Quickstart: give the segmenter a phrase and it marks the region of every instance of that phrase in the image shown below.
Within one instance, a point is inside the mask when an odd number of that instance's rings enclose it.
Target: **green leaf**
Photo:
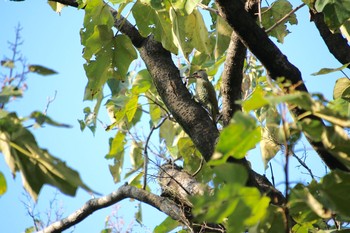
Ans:
[[[85,47],[83,56],[87,62],[84,66],[88,79],[88,83],[85,91],[84,100],[92,100],[102,92],[104,84],[110,79],[125,80],[131,61],[137,58],[137,54],[130,40],[124,35],[118,35],[114,38],[112,28],[114,20],[108,6],[102,0],[95,0],[93,1],[89,1],[85,9],[84,27],[81,31],[81,39],[82,43]],[[116,89],[114,86],[112,91]]]
[[[213,164],[217,164],[224,163],[229,156],[239,159],[243,158],[250,149],[254,148],[257,143],[261,140],[261,131],[260,127],[256,125],[255,119],[248,115],[244,114],[238,111],[234,116],[232,122],[226,127],[222,131],[218,142],[216,148],[216,153],[214,154],[212,160],[208,163]]]
[[[135,115],[136,111],[138,107],[138,97],[136,94],[134,97],[133,95],[125,105],[125,112],[128,122],[131,122]]]
[[[115,183],[119,182],[121,180],[120,177],[122,171],[122,167],[123,165],[125,148],[124,148],[126,144],[125,135],[123,132],[119,131],[118,132],[114,138],[110,141],[110,149],[109,153],[104,157],[107,159],[114,159],[114,165],[109,165],[109,169],[111,174],[112,174]]]
[[[321,141],[323,132],[324,130],[322,122],[321,122],[318,120],[313,120],[309,118],[305,118],[301,120],[303,121],[298,121],[298,124],[300,124],[302,128],[303,132],[307,137],[312,139],[313,141],[317,142]]]
[[[139,72],[138,72],[132,84],[132,87],[131,92],[136,95],[141,93],[145,93],[147,91],[152,87],[153,87],[153,83],[151,77],[148,72],[147,70],[143,70]]]
[[[194,207],[192,212],[196,220],[200,222],[204,221],[216,223],[223,223],[224,221],[228,232],[243,232],[247,226],[251,226],[256,224],[265,216],[267,207],[269,206],[270,199],[266,197],[262,197],[258,189],[245,187],[237,183],[228,183],[220,186],[214,190],[213,194],[206,193],[202,196],[198,196],[190,198]]]
[[[7,190],[7,186],[6,181],[4,174],[0,171],[0,196],[4,194]]]
[[[266,8],[262,8],[261,11],[263,12],[262,17],[262,26],[268,30],[270,28],[278,21],[293,10],[290,2],[286,0],[276,0],[270,7]],[[287,29],[286,23],[289,22],[289,24],[293,25],[298,23],[297,20],[295,13],[292,13],[288,18],[284,20],[285,21],[274,28],[274,29],[269,32],[269,36],[270,35],[276,38],[277,38],[278,42],[283,43],[284,41],[284,37],[288,35],[290,33]]]
[[[243,186],[245,185],[248,179],[248,174],[246,168],[241,165],[237,164],[229,163],[224,163],[213,167],[213,170],[216,176],[215,180],[215,184],[218,186],[223,183],[230,184],[235,184],[233,183],[239,184]]]
[[[343,70],[343,69],[347,68],[347,65],[348,67],[350,63],[346,63],[346,64],[338,68],[323,68],[321,69],[317,72],[310,74],[314,76],[327,74]]]
[[[218,16],[217,18],[216,27],[215,34],[216,32],[216,39],[215,44],[214,55],[215,59],[217,59],[222,56],[227,49],[230,42],[232,31],[232,29],[228,24],[222,17]]]
[[[350,215],[350,203],[348,198],[350,191],[350,174],[342,171],[336,170],[327,175],[323,178],[321,183],[322,185],[322,191],[326,196],[331,205],[332,209],[337,212],[349,217]]]
[[[270,103],[265,99],[265,93],[263,89],[259,86],[257,86],[252,93],[249,98],[244,101],[243,100],[242,107],[245,112],[247,112],[260,108]]]
[[[324,14],[324,18],[325,22],[327,25],[331,30],[335,30],[339,28],[346,20],[350,18],[350,2],[347,0],[326,0],[320,1],[320,0],[315,2],[315,8],[318,12],[322,12]]]
[[[139,202],[137,206],[137,212],[135,214],[135,220],[140,224],[142,224],[143,223],[142,218],[142,209],[141,202]]]
[[[44,76],[49,75],[57,74],[57,72],[53,70],[40,65],[29,65],[28,68],[30,72],[33,72]]]
[[[179,222],[172,219],[173,218],[167,217],[160,225],[156,226],[154,230],[153,231],[154,233],[158,233],[169,232],[173,230],[177,227],[179,226]]]
[[[0,102],[1,104],[5,104],[9,101],[11,97],[21,97],[23,92],[19,89],[16,87],[9,85],[3,87],[0,93]]]
[[[7,59],[9,60],[1,60],[1,66],[12,69],[15,68],[15,63],[11,60]]]
[[[163,10],[157,11],[151,7],[147,5],[137,2],[133,7],[132,12],[136,22],[138,28],[141,35],[145,37],[149,36],[149,34],[153,34],[155,39],[161,43],[164,48],[172,53],[177,54],[178,48],[175,46],[172,31],[172,26],[168,11]],[[155,1],[151,1],[152,5]]]
[[[49,184],[58,188],[62,192],[68,195],[74,196],[78,187],[80,187],[92,193],[92,190],[83,183],[78,173],[74,170],[70,168],[62,161],[48,153],[48,151],[40,148],[39,147],[33,135],[25,128],[20,123],[20,121],[15,114],[9,114],[9,115],[0,119],[0,145],[1,151],[5,157],[5,160],[11,170],[12,174],[15,175],[17,171],[21,172],[24,187],[35,201],[36,200],[41,189],[44,184]]]
[[[349,79],[344,77],[345,78],[341,78],[336,81],[333,92],[333,97],[334,99],[341,98],[346,99],[344,100],[350,101],[350,81]]]
[[[174,42],[187,59],[190,52],[191,53],[194,48],[203,53],[210,54],[212,53],[211,41],[210,41],[208,32],[201,14],[195,9],[190,15],[186,16],[181,16],[177,14],[175,10],[171,9],[170,12],[170,20],[171,18],[173,28],[172,29],[174,36]]]
[[[143,160],[143,143],[141,142],[132,141],[130,151],[130,159],[133,170],[137,170],[138,169],[142,166],[144,161]]]
[[[269,205],[266,211],[266,214],[260,221],[256,226],[252,227],[250,231],[248,232],[259,232],[270,233],[285,232],[286,227],[285,224],[286,223],[284,210],[280,207],[275,206],[273,205]]]
[[[335,125],[336,126],[327,126],[322,135],[322,142],[325,147],[330,153],[347,167],[350,168],[350,140],[348,134],[344,129],[340,127]]]
[[[195,8],[196,8],[198,3],[202,1],[199,0],[189,0],[185,1],[173,1],[172,4],[172,8],[176,10],[177,13],[181,13],[181,15],[187,14],[188,15],[192,13]]]
[[[290,207],[290,212],[294,219],[299,223],[304,223],[308,222],[312,223],[316,221],[320,218],[330,218],[332,215],[331,211],[319,201],[320,197],[317,193],[312,193],[308,188],[301,184],[297,184],[291,191],[290,199],[289,203]]]
[[[48,3],[53,10],[57,13],[61,13],[61,12],[64,7],[66,7],[66,5],[64,5],[64,4],[52,1],[49,0]]]
[[[43,113],[38,111],[35,111],[31,113],[30,118],[35,120],[36,124],[41,127],[45,123],[50,125],[60,127],[71,128],[72,126],[65,124],[59,123],[53,120],[49,117]]]

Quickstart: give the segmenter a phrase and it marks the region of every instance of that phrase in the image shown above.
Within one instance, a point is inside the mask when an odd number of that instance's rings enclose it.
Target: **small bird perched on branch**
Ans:
[[[208,76],[205,70],[199,70],[195,72],[194,72],[190,78],[194,78],[196,80],[196,84],[195,93],[196,91],[195,99],[203,106],[207,109],[208,109],[215,124],[216,122],[216,118],[219,114],[218,103],[215,90],[208,78]]]

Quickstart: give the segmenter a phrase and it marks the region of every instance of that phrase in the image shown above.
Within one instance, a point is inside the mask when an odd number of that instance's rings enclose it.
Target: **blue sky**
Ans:
[[[108,138],[113,137],[115,132],[105,132],[100,124],[94,137],[88,129],[81,133],[77,119],[83,119],[83,107],[92,106],[91,102],[83,102],[83,93],[87,81],[83,67],[82,49],[79,33],[83,20],[83,11],[79,11],[73,8],[65,8],[60,16],[51,10],[46,1],[35,1],[13,2],[0,0],[0,18],[1,22],[0,33],[0,58],[11,55],[7,41],[14,41],[15,29],[19,22],[23,29],[21,33],[24,44],[19,48],[30,64],[40,64],[58,71],[58,75],[48,76],[30,75],[27,81],[29,88],[22,99],[17,99],[8,105],[8,110],[17,111],[20,116],[26,116],[35,110],[43,111],[46,106],[48,97],[53,97],[56,90],[56,98],[49,108],[48,115],[57,121],[72,125],[72,129],[57,128],[49,126],[39,129],[32,129],[41,148],[48,148],[51,153],[65,161],[70,166],[78,171],[84,182],[100,193],[107,194],[115,190],[121,184],[114,184],[108,169],[108,161],[103,158],[108,152]],[[324,67],[339,67],[340,65],[328,52],[313,24],[309,20],[308,11],[305,7],[297,12],[299,23],[302,27],[296,26],[290,27],[291,33],[285,40],[285,44],[279,46],[291,62],[297,66],[301,71],[307,86],[311,92],[322,92],[330,100],[332,96],[332,89],[337,78],[342,77],[340,73],[316,77],[309,75]],[[21,201],[26,199],[22,196],[21,178],[19,174],[14,180],[1,156],[0,161],[0,170],[6,175],[8,190],[0,199],[0,232],[23,232],[25,228],[32,225],[31,219],[26,215],[26,211]],[[103,229],[105,217],[113,210],[109,208],[96,212],[86,220],[80,223],[75,227],[74,232],[98,232]],[[66,215],[82,206],[91,196],[84,191],[79,189],[76,197],[69,197],[59,193],[58,198],[63,204]],[[151,229],[165,217],[158,211],[143,205],[144,224]],[[119,216],[123,217],[127,225],[131,221],[137,202],[126,201],[120,202]],[[38,206],[43,215],[55,190],[46,185],[40,194]],[[260,173],[264,173],[258,151],[252,151],[249,156],[254,168]],[[307,181],[310,177],[301,174],[304,170],[294,168],[295,172],[291,174],[291,181]],[[273,167],[275,171],[275,176],[282,173],[282,158],[275,158]],[[311,165],[317,175],[324,175],[324,168],[321,162],[316,162]],[[104,122],[108,122],[108,118],[102,107],[99,118]],[[316,155],[310,152],[309,159],[315,159]],[[135,228],[135,231],[144,232],[145,228]],[[300,1],[293,1],[296,7]],[[292,162],[291,167],[295,167],[296,163]],[[7,72],[0,67],[0,72]]]

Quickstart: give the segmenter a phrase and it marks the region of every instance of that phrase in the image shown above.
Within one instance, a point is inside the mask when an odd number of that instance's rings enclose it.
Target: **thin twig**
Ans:
[[[276,187],[275,184],[275,180],[273,171],[272,166],[272,165],[270,162],[269,165],[271,174],[271,178],[273,186]]]
[[[268,33],[273,30],[273,29],[279,25],[294,13],[298,10],[306,5],[307,4],[303,3],[291,11],[279,20],[276,23],[266,30],[264,31],[267,33]]]
[[[215,13],[216,15],[220,15],[218,10],[217,10],[206,5],[201,3],[196,4],[201,8],[208,11]]]
[[[43,114],[46,115],[47,115],[47,112],[50,105],[56,98],[57,94],[57,90],[55,90],[55,92],[54,97],[50,98],[52,97],[48,97],[48,101],[44,111]]]
[[[297,159],[297,160],[301,165],[302,166],[308,171],[311,177],[311,178],[315,180],[315,178],[313,174],[311,169],[307,166],[305,162],[301,159],[294,153],[293,152],[293,157]]]
[[[147,173],[149,157],[148,156],[148,146],[149,142],[154,130],[158,129],[168,118],[168,116],[161,119],[157,126],[152,126],[152,127],[148,136],[145,143],[144,152],[144,158],[145,156],[144,163],[144,172],[143,185],[142,189],[144,189],[145,191],[147,184]]]

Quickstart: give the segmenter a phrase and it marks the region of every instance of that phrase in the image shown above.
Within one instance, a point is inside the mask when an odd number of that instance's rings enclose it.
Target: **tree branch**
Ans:
[[[227,52],[222,79],[221,87],[222,101],[222,108],[223,122],[224,126],[228,125],[234,113],[241,110],[241,105],[234,102],[242,99],[242,91],[243,69],[244,61],[246,54],[247,49],[240,40],[236,33],[233,31],[231,35],[231,40]]]
[[[164,197],[158,196],[141,189],[125,184],[117,190],[106,196],[99,198],[95,198],[88,201],[79,209],[74,212],[67,217],[59,221],[53,223],[38,233],[48,233],[61,232],[66,229],[80,222],[90,215],[94,212],[98,210],[112,205],[127,198],[132,198],[150,205],[163,212],[175,220],[188,224],[187,220],[184,216],[182,209],[174,202]]]
[[[303,82],[301,74],[299,70],[294,65],[289,62],[287,58],[269,38],[265,31],[256,24],[255,20],[245,11],[242,1],[216,0],[216,2],[219,11],[222,16],[229,24],[237,34],[242,42],[261,62],[265,67],[270,77],[276,79],[279,77],[284,77],[292,82],[296,86],[296,90],[307,92],[307,89]],[[307,138],[309,142],[315,150],[324,161],[330,169],[339,169],[345,171],[350,171],[347,167],[330,154],[322,143],[323,142],[316,142],[309,138]],[[299,108],[293,108],[291,111],[297,116],[302,115],[305,111]],[[320,118],[311,115],[306,118],[319,121],[324,126],[323,122]]]
[[[342,33],[332,33],[327,26],[324,21],[324,17],[323,13],[318,13],[314,10],[310,9],[311,19],[315,24],[319,32],[327,47],[330,52],[340,63],[345,64],[350,62],[350,47],[347,41],[341,34]],[[350,68],[350,66],[347,67]]]

